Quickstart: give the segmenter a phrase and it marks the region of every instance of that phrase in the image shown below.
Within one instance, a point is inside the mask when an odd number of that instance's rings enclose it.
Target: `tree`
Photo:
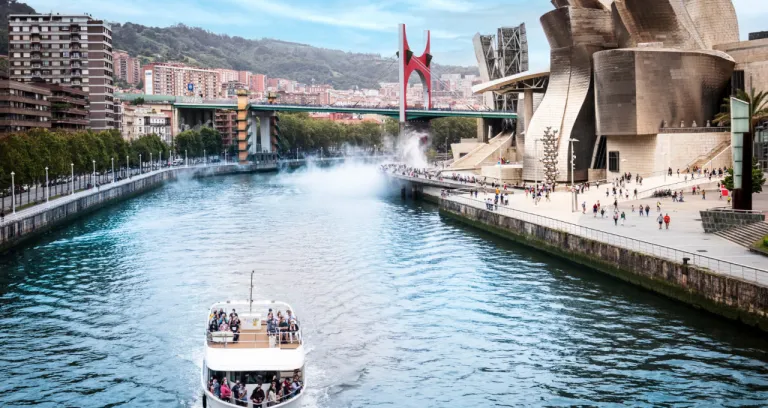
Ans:
[[[748,93],[740,89],[737,92],[736,98],[746,102],[750,104],[750,115],[751,119],[750,130],[754,141],[755,135],[755,128],[758,123],[764,120],[768,119],[768,93],[764,91],[756,93],[754,88],[751,88],[750,92]],[[721,108],[723,111],[717,114],[714,119],[719,125],[727,125],[731,123],[730,110],[730,98],[725,98]]]
[[[752,180],[752,193],[758,193],[762,192],[762,187],[766,180],[763,172],[756,160],[753,159]],[[724,187],[731,191],[734,189],[733,180],[733,169],[729,168],[723,182]]]
[[[450,143],[459,143],[461,138],[476,138],[477,132],[477,124],[476,119],[469,118],[449,117],[444,118],[431,120],[432,147],[438,152],[447,153],[450,149]]]

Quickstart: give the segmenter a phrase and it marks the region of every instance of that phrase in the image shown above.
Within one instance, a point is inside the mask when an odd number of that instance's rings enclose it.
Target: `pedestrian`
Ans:
[[[668,216],[668,213],[664,216],[663,220],[666,226],[667,231],[669,229],[670,219],[671,221],[669,214]]]
[[[595,219],[598,211],[598,207],[597,204],[593,204],[593,215]]]
[[[657,212],[660,212],[661,210],[661,206],[660,201],[657,201]]]
[[[637,189],[634,189],[634,193],[633,198],[636,199],[637,199]]]
[[[650,206],[646,204],[645,209],[646,217],[650,216],[649,215],[650,210]]]
[[[631,212],[633,213],[635,212],[635,208],[633,204],[631,207]]]
[[[660,213],[657,218],[657,221],[659,226],[659,230],[663,229],[662,228],[662,226],[664,219],[664,218]]]
[[[604,218],[605,210],[605,208],[601,208],[600,212],[601,214],[601,218]]]
[[[617,211],[615,211],[613,217],[613,219],[616,227],[618,224],[619,215]]]
[[[582,204],[583,214],[586,214],[586,203],[585,200]],[[547,196],[548,198],[548,193]]]
[[[702,199],[705,200],[706,198],[706,192],[705,190],[701,190]]]
[[[622,210],[620,218],[621,217],[622,226],[626,225],[625,224],[625,222],[626,216],[624,210],[623,212]]]

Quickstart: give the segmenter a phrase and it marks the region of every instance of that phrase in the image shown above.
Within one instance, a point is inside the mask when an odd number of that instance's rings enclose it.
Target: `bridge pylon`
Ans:
[[[424,109],[429,110],[432,106],[431,102],[432,98],[431,63],[432,56],[430,53],[430,32],[426,30],[426,44],[425,49],[421,56],[416,57],[410,48],[407,40],[405,24],[399,24],[399,48],[398,52],[399,64],[400,94],[399,119],[402,126],[406,122],[407,98],[407,90],[409,78],[414,71],[420,76],[424,91],[424,99],[423,103]]]

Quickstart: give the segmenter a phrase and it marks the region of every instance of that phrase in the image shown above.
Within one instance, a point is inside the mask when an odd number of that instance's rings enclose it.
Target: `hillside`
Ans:
[[[0,54],[4,55],[8,55],[9,44],[8,39],[8,14],[35,13],[35,10],[31,7],[23,3],[19,3],[15,0],[0,0]]]
[[[163,28],[151,27],[130,23],[113,25],[113,44],[115,48],[127,51],[131,56],[139,56],[145,61],[182,61],[203,67],[245,70],[299,81],[305,83],[328,83],[339,89],[347,89],[357,86],[363,88],[378,88],[378,81],[396,82],[399,76],[396,67],[391,58],[383,58],[377,54],[350,53],[272,39],[252,40],[215,34],[202,29],[179,25]],[[433,68],[436,74],[448,73],[477,74],[477,67],[440,66],[436,64]]]

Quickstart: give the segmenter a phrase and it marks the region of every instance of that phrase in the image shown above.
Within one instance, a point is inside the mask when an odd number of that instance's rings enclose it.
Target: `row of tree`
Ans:
[[[184,155],[186,151],[187,157],[202,157],[204,154],[209,156],[214,155],[218,156],[223,153],[223,142],[221,134],[215,129],[208,127],[204,127],[199,129],[193,129],[184,131],[175,136],[174,141],[174,146],[178,155]]]
[[[72,172],[72,163],[76,174],[87,174],[92,172],[95,160],[96,172],[111,170],[113,158],[116,169],[125,165],[126,155],[134,167],[138,162],[140,154],[143,162],[149,162],[151,152],[157,161],[159,153],[164,159],[170,156],[170,147],[155,135],[144,136],[129,143],[125,141],[117,130],[97,132],[90,131],[68,132],[49,131],[44,129],[35,129],[26,132],[13,134],[0,139],[0,188],[7,189],[11,183],[11,172],[15,172],[15,180],[18,185],[45,182],[45,168],[48,167],[49,180],[67,176]]]
[[[304,152],[331,151],[340,149],[347,146],[369,149],[377,146],[381,150],[388,150],[392,148],[391,144],[399,132],[399,125],[396,120],[388,119],[382,124],[375,122],[342,123],[326,120],[313,119],[306,113],[280,114],[279,132],[284,144],[281,149],[288,152],[293,152],[297,149]],[[473,138],[476,134],[476,119],[451,117],[435,119],[430,122],[430,133],[431,147],[437,152],[446,152],[446,148],[450,149],[450,144],[459,142],[460,138]]]

